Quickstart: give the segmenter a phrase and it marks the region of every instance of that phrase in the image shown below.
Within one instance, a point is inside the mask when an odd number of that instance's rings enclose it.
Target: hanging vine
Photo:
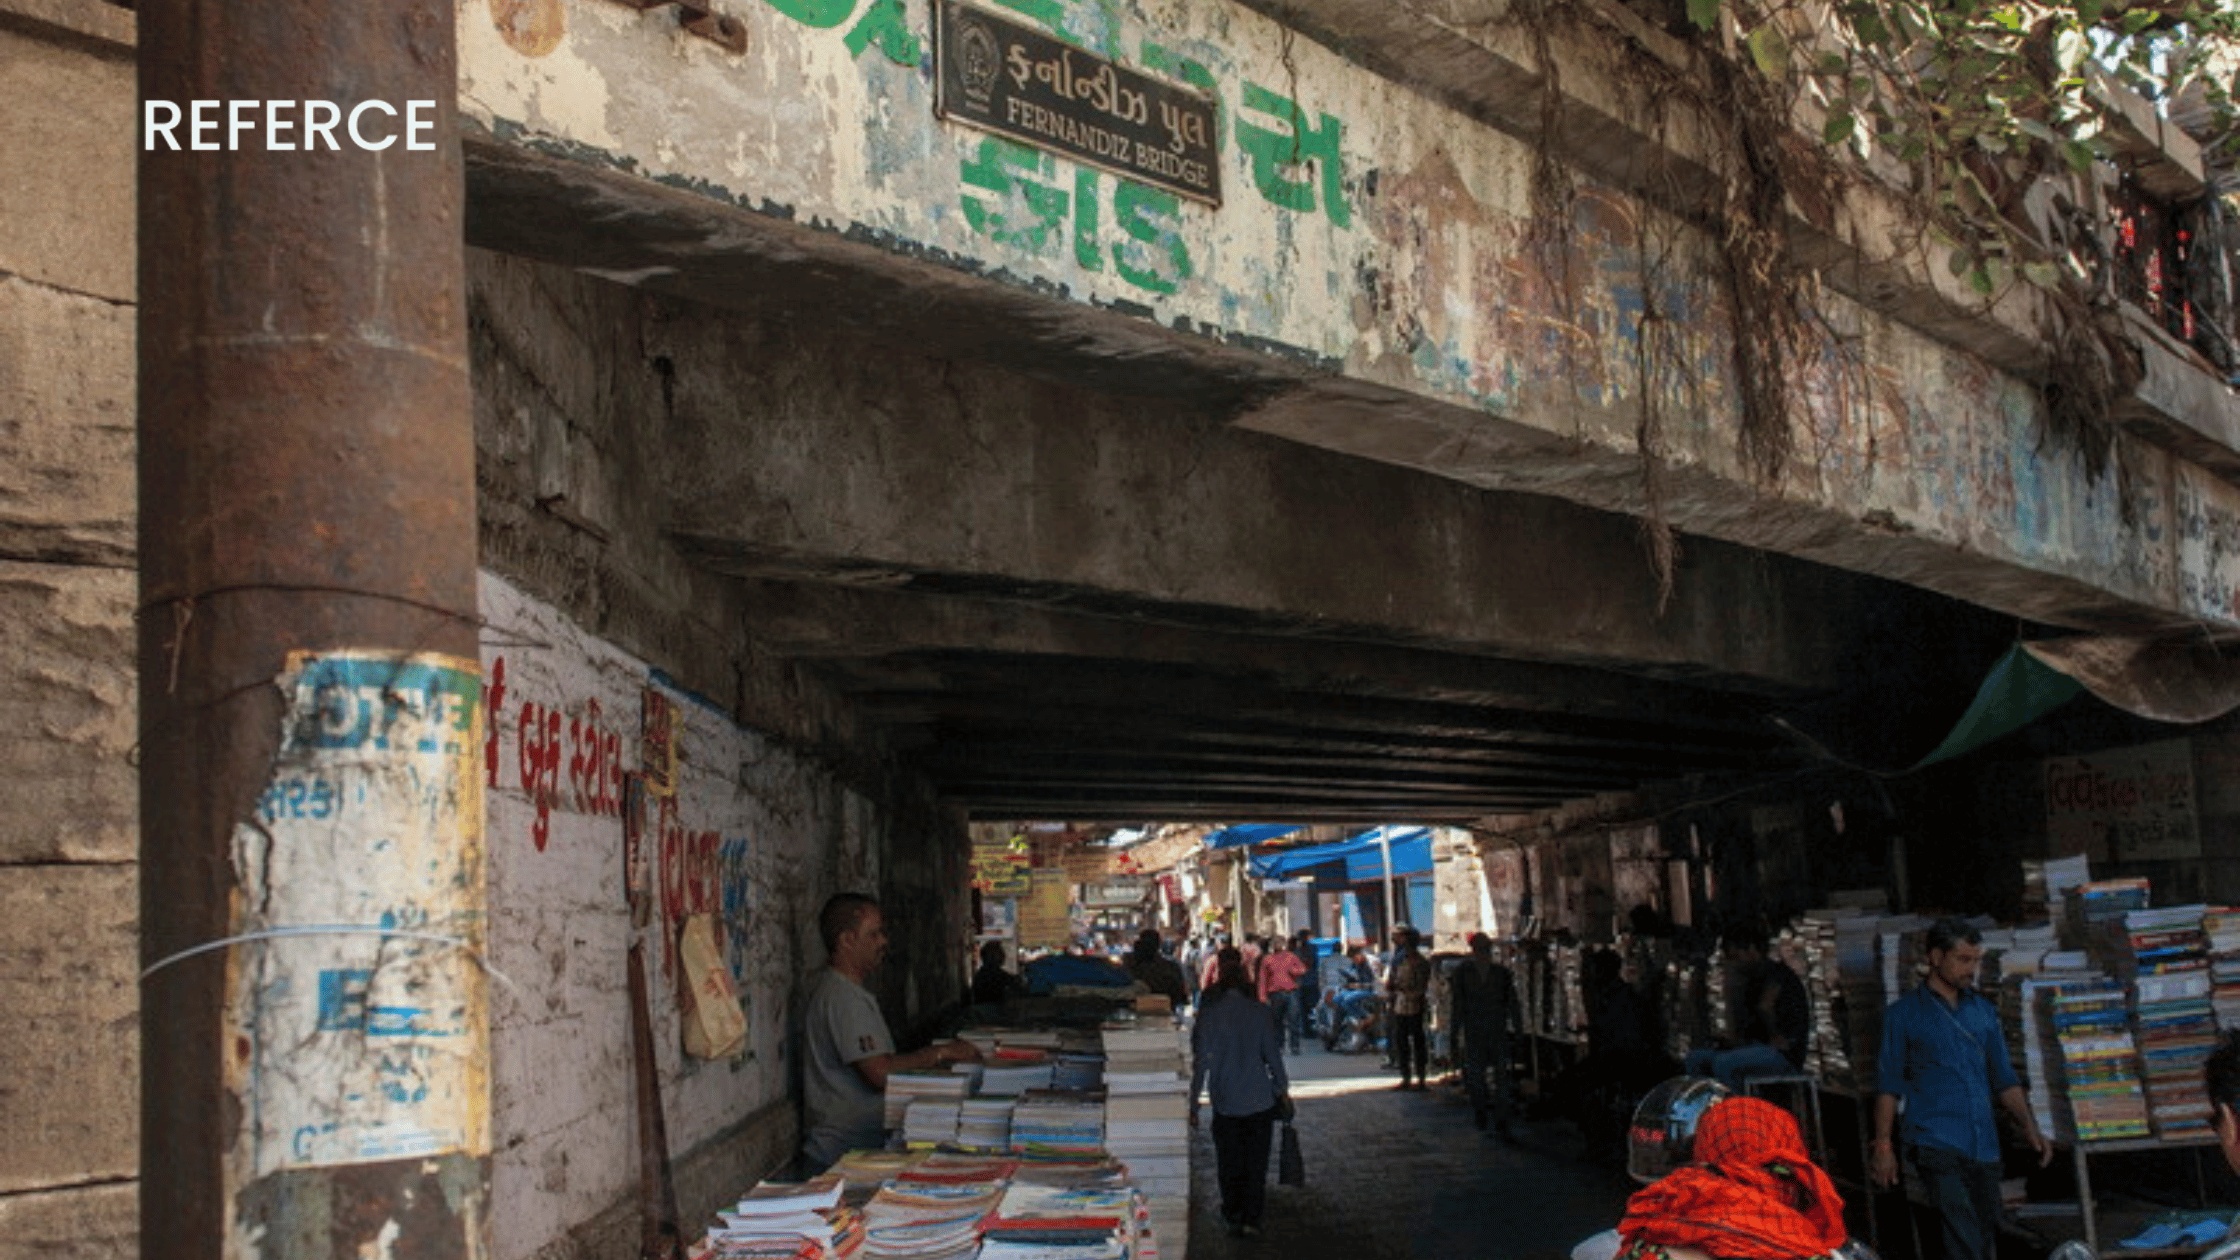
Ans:
[[[1773,491],[1793,469],[1798,435],[1811,429],[1809,382],[1819,373],[1837,407],[1906,408],[1901,389],[1875,372],[1858,335],[1833,328],[1789,235],[1793,215],[1839,206],[1847,182],[1870,179],[1869,161],[1894,159],[1902,174],[1893,187],[1913,205],[1916,258],[1941,249],[1945,268],[1988,308],[2018,284],[2041,291],[2045,438],[2077,453],[2096,476],[2113,463],[2111,408],[2137,385],[2143,365],[2109,299],[2102,228],[2088,213],[2049,216],[2031,195],[2064,171],[2090,179],[2109,152],[2105,79],[2186,107],[2216,159],[2240,155],[2233,102],[2240,68],[2240,8],[2202,0],[2080,0],[2067,8],[2025,0],[1686,0],[1686,21],[1675,24],[1699,57],[1700,75],[1683,74],[1639,47],[1625,69],[1658,100],[1681,100],[1721,129],[1711,160],[1723,184],[1701,223],[1716,241],[1732,324],[1739,460],[1755,484]],[[1577,185],[1559,151],[1564,93],[1550,33],[1562,26],[1604,41],[1624,32],[1577,0],[1521,0],[1511,12],[1527,35],[1540,79],[1539,128],[1532,167],[1527,255],[1549,280],[1559,321],[1571,327],[1580,301],[1572,264]],[[1659,378],[1679,343],[1653,279],[1662,266],[1643,238],[1637,374],[1644,539],[1662,605],[1670,596],[1678,545],[1665,511],[1667,380]],[[1559,365],[1567,379],[1575,372],[1567,339]],[[1799,126],[1815,119],[1819,145]]]

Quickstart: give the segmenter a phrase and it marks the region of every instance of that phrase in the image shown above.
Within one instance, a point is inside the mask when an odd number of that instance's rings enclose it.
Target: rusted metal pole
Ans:
[[[480,1257],[489,1187],[487,1002],[480,968],[483,917],[473,442],[464,314],[463,176],[456,136],[453,0],[154,0],[138,6],[142,103],[219,101],[215,150],[144,145],[139,165],[139,406],[142,1034],[141,1250],[148,1257]],[[357,134],[399,138],[383,150],[301,148],[308,100],[339,106],[432,101],[434,151],[407,149],[401,117],[370,109]],[[230,125],[270,101],[296,102],[286,152]]]

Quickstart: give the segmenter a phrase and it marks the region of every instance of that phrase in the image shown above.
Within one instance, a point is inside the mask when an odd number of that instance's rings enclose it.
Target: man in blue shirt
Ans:
[[[2213,1129],[2228,1167],[2240,1173],[2240,1032],[2226,1030],[2220,1036],[2220,1042],[2205,1065],[2205,1086],[2212,1103]],[[2235,1221],[2216,1244],[2202,1255],[2201,1260],[2240,1260],[2240,1221]]]
[[[1963,919],[1943,917],[1928,929],[1925,940],[1928,974],[1920,986],[1888,1007],[1884,1016],[1870,1173],[1876,1186],[1895,1185],[1898,1173],[1895,1139],[1902,1141],[1932,1208],[1941,1217],[1944,1260],[1995,1260],[2000,1208],[2001,1147],[1993,1109],[1994,1100],[2008,1108],[2044,1167],[2051,1160],[2052,1146],[2038,1128],[2009,1059],[1995,1005],[1974,989],[1983,953],[1980,933]]]

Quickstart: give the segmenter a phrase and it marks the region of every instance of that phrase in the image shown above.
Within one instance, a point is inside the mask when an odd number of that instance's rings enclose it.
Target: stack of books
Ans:
[[[2064,904],[2075,888],[2090,881],[2088,858],[2082,854],[2065,857],[2042,859],[2027,859],[2022,862],[2023,886],[2021,918],[2026,921],[2043,920],[2058,924],[2064,921]]]
[[[1014,1181],[1006,1190],[986,1230],[979,1254],[980,1260],[1127,1260],[1135,1250],[1138,1209],[1133,1190],[1125,1186],[1068,1185]]]
[[[2150,884],[2145,877],[2094,881],[2080,884],[2064,904],[2064,939],[2097,950],[2107,950],[2107,965],[2120,966],[2122,953],[2126,952],[2123,940],[2123,920],[2130,912],[2148,909],[2150,899]]]
[[[909,1099],[902,1128],[903,1141],[911,1148],[925,1148],[956,1145],[958,1141],[961,1109],[967,1100],[925,1096]]]
[[[2124,920],[2134,955],[2134,1026],[2151,1117],[2158,1137],[2175,1141],[2207,1136],[2212,1114],[2201,1071],[2216,1042],[2216,1026],[2212,995],[2213,984],[2202,922],[2208,908],[2196,905],[2131,912]]]
[[[2150,1134],[2147,1104],[2139,1076],[2136,1050],[2129,1025],[2128,996],[2124,984],[2111,978],[2064,988],[2047,996],[2050,1017],[2061,1052],[2061,1063],[2075,1139],[2082,1142],[2144,1137]]]
[[[2204,945],[2208,958],[2212,982],[2212,1005],[2219,1029],[2240,1028],[2240,911],[2220,909],[2210,911],[2203,916]]]
[[[905,1129],[907,1115],[915,1101],[923,1099],[948,1109],[951,1134],[953,1138],[955,1104],[963,1100],[970,1091],[971,1081],[968,1076],[944,1069],[918,1071],[897,1071],[889,1073],[884,1094],[884,1124],[888,1130]]]
[[[1094,1052],[1066,1051],[1051,1055],[1051,1088],[1058,1090],[1088,1091],[1102,1088],[1105,1065],[1103,1054]]]
[[[1081,1091],[1039,1090],[1021,1094],[1012,1116],[1012,1149],[1029,1154],[1081,1157],[1104,1154],[1103,1101]]]
[[[1814,1026],[1808,1066],[1831,1087],[1867,1092],[1874,1089],[1883,1010],[1887,1003],[1878,967],[1879,913],[1841,905],[1807,912],[1797,923],[1807,965],[1803,977],[1813,1001]]]
[[[846,1153],[828,1170],[843,1177],[847,1191],[867,1196],[890,1179],[916,1166],[925,1157],[922,1152],[858,1149]]]
[[[1883,916],[1877,923],[1878,951],[1885,1006],[1907,993],[1919,983],[1925,967],[1924,931],[1932,921],[1917,915]]]
[[[971,1260],[979,1250],[981,1230],[1005,1192],[1002,1182],[897,1182],[881,1187],[863,1208],[865,1235],[861,1253],[866,1260]]]
[[[1169,1019],[1149,1019],[1131,1026],[1107,1024],[1103,1029],[1106,1058],[1105,1149],[1125,1167],[1145,1203],[1144,1216],[1151,1225],[1151,1238],[1166,1243],[1162,1253],[1170,1260],[1180,1257],[1187,1240],[1189,1187],[1189,1136],[1187,1114],[1188,1062],[1181,1028]]]
[[[1107,1157],[1026,1159],[955,1152],[850,1151],[828,1173],[805,1183],[763,1183],[747,1193],[687,1255],[693,1260],[1022,1260],[1183,1260],[1175,1245],[1163,1248],[1144,1200],[1120,1165]]]
[[[828,1173],[804,1183],[763,1182],[754,1187],[730,1209],[719,1212],[719,1224],[708,1232],[706,1254],[719,1260],[835,1260],[840,1254],[833,1215],[838,1212],[845,1181],[839,1173]]]
[[[1046,1089],[1052,1086],[1052,1069],[1048,1053],[1041,1050],[1022,1050],[1003,1046],[984,1059],[976,1092],[983,1095],[1015,1097],[1031,1089]]]
[[[959,1104],[954,1143],[967,1151],[986,1152],[1004,1152],[1011,1148],[1012,1118],[1016,1102],[1015,1098],[1000,1096],[982,1096],[965,1100]]]
[[[2018,1037],[2008,1043],[2019,1077],[2025,1082],[2026,1095],[2040,1131],[2057,1141],[2074,1142],[2076,1136],[2067,1102],[2067,1084],[2060,1043],[2053,1016],[2052,999],[2065,991],[2107,984],[2108,976],[2092,967],[2083,951],[2050,951],[2038,957],[2032,970],[2022,973],[2011,968],[2004,989],[2015,989],[2023,1014]]]

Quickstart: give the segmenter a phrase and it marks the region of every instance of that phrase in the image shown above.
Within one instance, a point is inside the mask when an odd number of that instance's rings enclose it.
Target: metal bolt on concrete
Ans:
[[[1339,1055],[1312,1044],[1288,1059],[1307,1174],[1305,1188],[1275,1186],[1273,1156],[1264,1233],[1257,1239],[1231,1238],[1221,1218],[1211,1139],[1203,1121],[1192,1137],[1193,1200],[1188,1251],[1193,1260],[1266,1257],[1270,1260],[1562,1260],[1579,1240],[1614,1225],[1635,1185],[1615,1166],[1586,1162],[1577,1131],[1566,1121],[1517,1122],[1517,1144],[1506,1146],[1475,1129],[1468,1101],[1451,1073],[1426,1092],[1399,1092],[1396,1073],[1380,1068],[1376,1054]]]

